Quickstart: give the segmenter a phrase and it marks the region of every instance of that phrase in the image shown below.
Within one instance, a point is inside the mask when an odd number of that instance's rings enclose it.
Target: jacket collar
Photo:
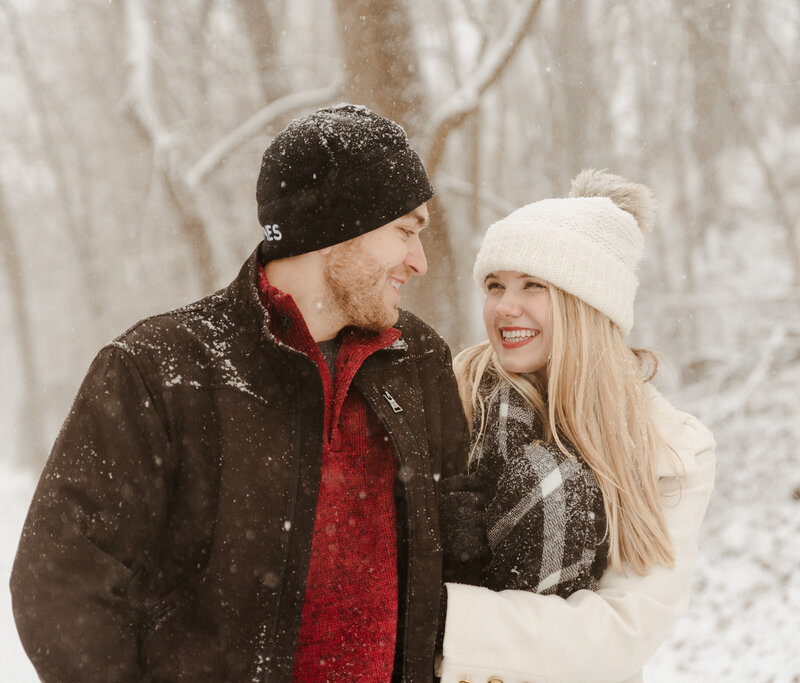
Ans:
[[[260,335],[264,337],[274,344],[279,342],[270,329],[270,318],[261,301],[256,285],[258,276],[260,244],[245,262],[234,280],[221,293],[223,297],[231,301],[243,324],[260,331]]]
[[[291,295],[280,290],[269,283],[263,266],[259,264],[257,268],[257,288],[260,300],[267,314],[269,328],[273,336],[283,343],[310,356],[317,355],[318,345],[311,335],[305,320]],[[354,328],[346,328],[338,334],[343,341],[348,340],[376,351],[396,343],[402,335],[398,329],[390,328],[377,333],[368,332]]]

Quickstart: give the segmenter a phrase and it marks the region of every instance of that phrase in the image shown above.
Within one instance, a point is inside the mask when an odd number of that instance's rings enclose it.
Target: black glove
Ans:
[[[482,471],[466,475],[458,475],[442,480],[440,488],[439,517],[441,538],[444,552],[443,563],[443,581],[481,585],[483,578],[483,570],[492,557],[487,540],[484,513],[486,503],[485,478]]]

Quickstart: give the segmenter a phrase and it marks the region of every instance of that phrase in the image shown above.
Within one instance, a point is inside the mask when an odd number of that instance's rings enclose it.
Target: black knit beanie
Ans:
[[[375,229],[404,215],[431,198],[433,189],[419,156],[411,147],[402,127],[362,106],[342,104],[318,110],[293,121],[276,136],[264,153],[257,183],[258,218],[264,232],[261,256],[267,261],[301,254],[339,243]]]

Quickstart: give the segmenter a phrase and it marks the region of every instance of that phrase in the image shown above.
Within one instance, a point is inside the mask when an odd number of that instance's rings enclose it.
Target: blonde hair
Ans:
[[[674,550],[667,530],[657,487],[657,464],[659,455],[667,446],[655,428],[643,386],[655,373],[658,361],[652,352],[628,347],[618,326],[607,317],[578,298],[548,283],[553,331],[552,350],[547,369],[547,386],[540,380],[504,371],[488,341],[464,350],[453,361],[460,397],[470,424],[477,410],[480,417],[472,444],[477,444],[486,429],[485,418],[488,405],[503,380],[509,383],[531,404],[545,426],[544,440],[555,443],[566,456],[571,457],[564,441],[573,445],[594,472],[602,491],[606,515],[610,563],[620,567],[627,564],[642,575],[657,563],[674,565]],[[469,464],[475,464],[476,451],[473,445]]]

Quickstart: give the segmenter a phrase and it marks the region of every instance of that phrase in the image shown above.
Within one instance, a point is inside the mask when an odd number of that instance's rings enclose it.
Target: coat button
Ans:
[[[490,678],[489,678],[487,683],[503,683],[503,681],[500,677],[494,676]]]

